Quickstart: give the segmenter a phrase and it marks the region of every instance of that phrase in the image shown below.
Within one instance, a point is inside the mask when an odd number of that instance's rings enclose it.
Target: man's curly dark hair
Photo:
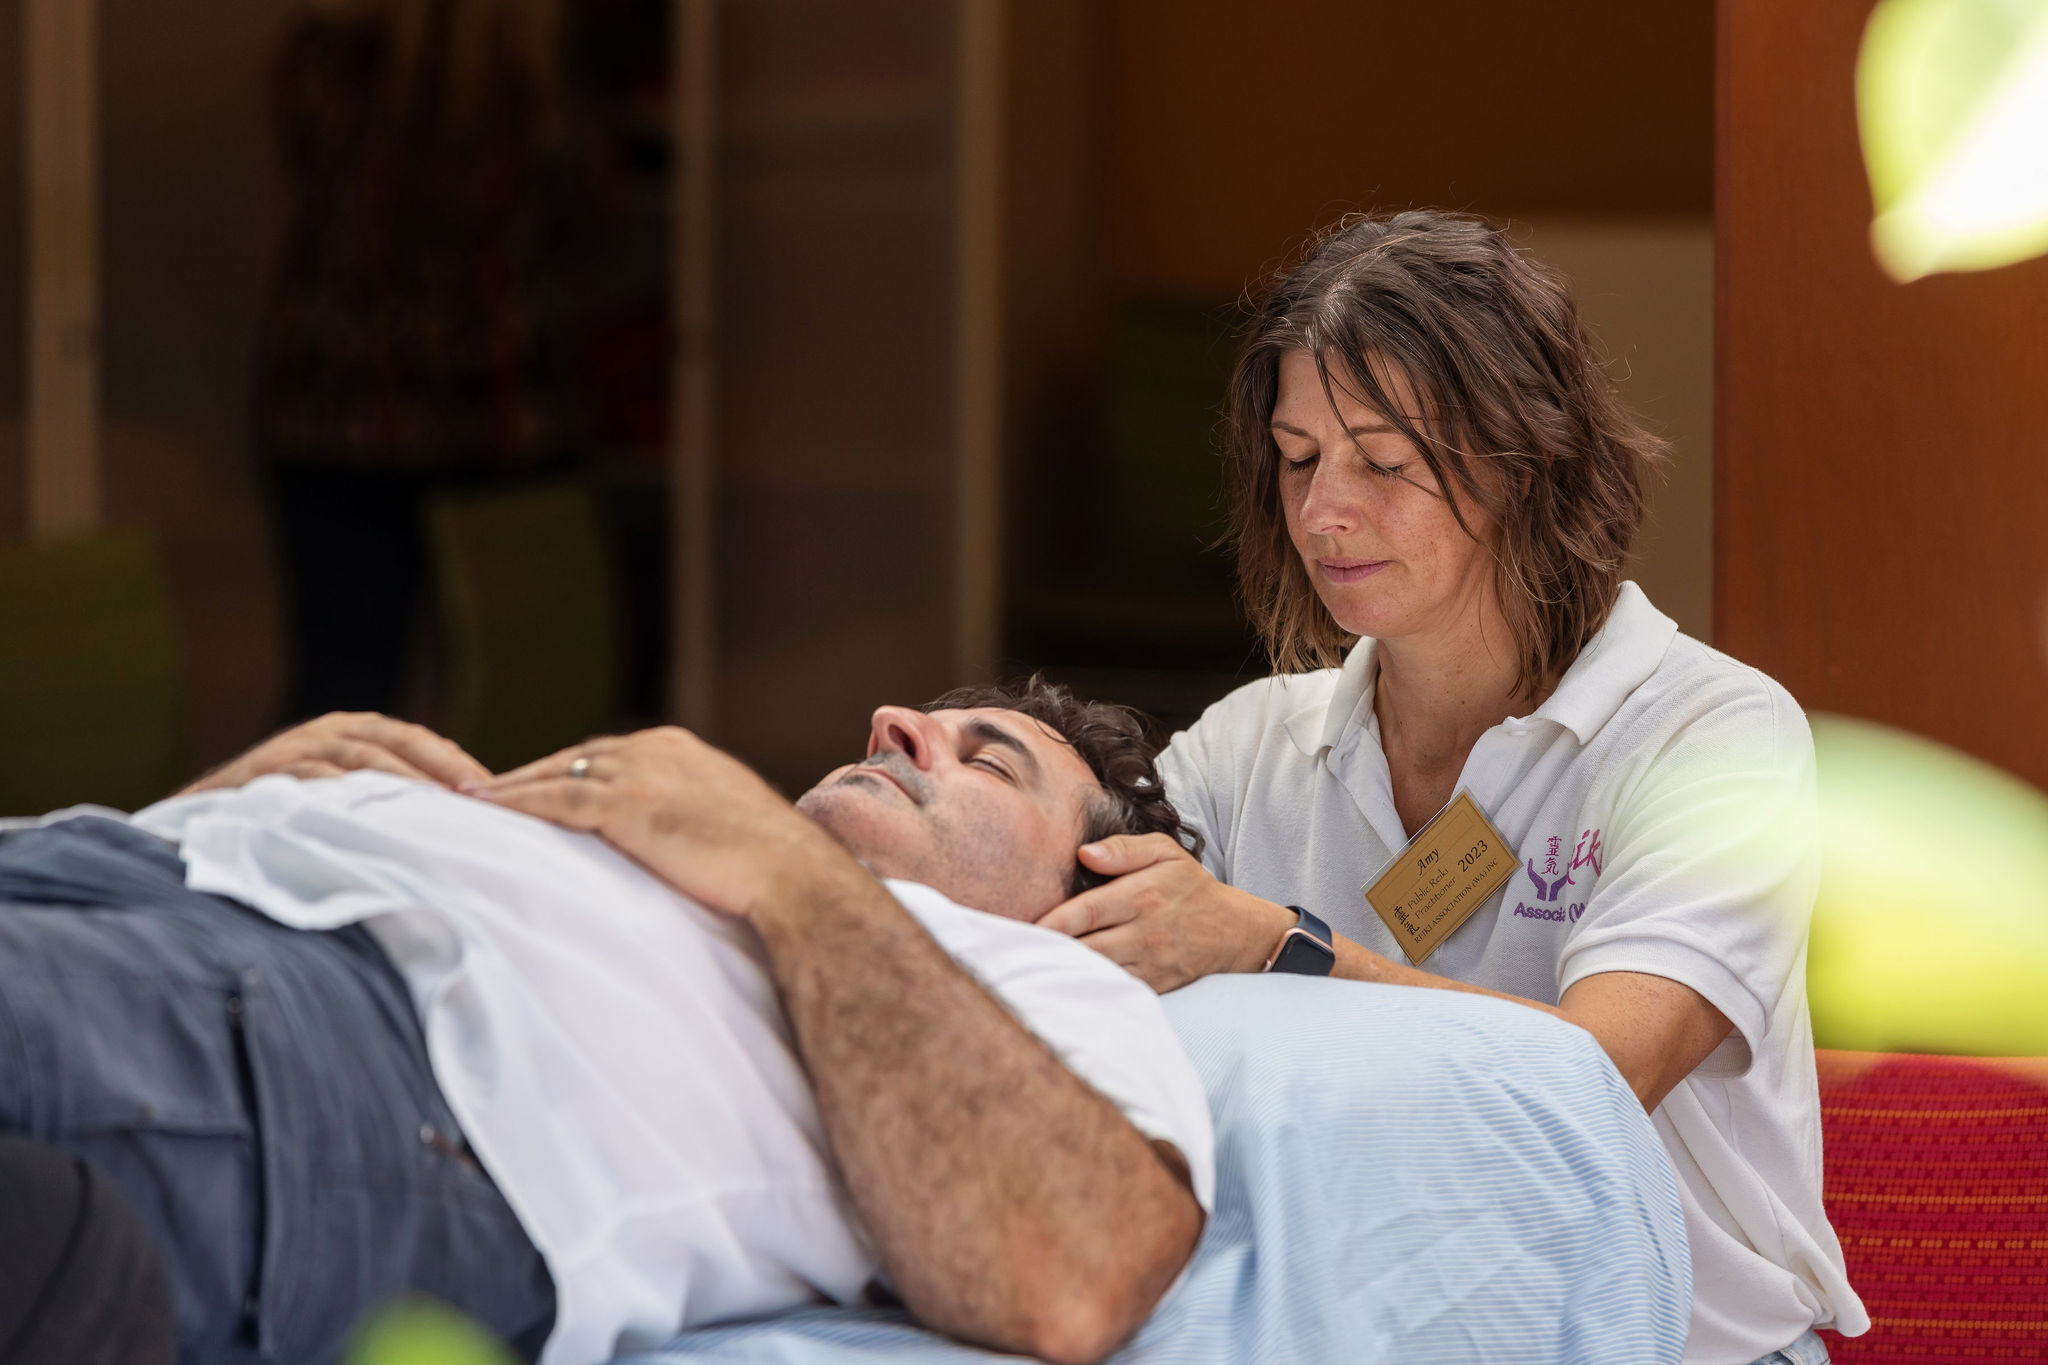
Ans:
[[[1099,793],[1086,804],[1081,844],[1091,843],[1118,834],[1166,833],[1199,858],[1204,844],[1200,832],[1187,825],[1167,797],[1156,767],[1158,748],[1149,738],[1146,718],[1129,707],[1081,699],[1068,688],[1036,674],[1008,683],[957,688],[924,705],[921,710],[1005,709],[1015,711],[1047,726],[1073,747],[1097,779]],[[1067,893],[1073,895],[1108,880],[1076,860]]]

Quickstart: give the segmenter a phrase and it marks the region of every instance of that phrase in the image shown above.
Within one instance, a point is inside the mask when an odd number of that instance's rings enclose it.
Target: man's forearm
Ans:
[[[923,1322],[963,1337],[1060,1360],[1099,1359],[1143,1319],[1183,1265],[1200,1230],[1201,1214],[1190,1192],[1114,1106],[1083,1083],[952,960],[877,882],[850,866],[794,873],[789,888],[749,915],[760,931],[839,1163],[897,1292]]]

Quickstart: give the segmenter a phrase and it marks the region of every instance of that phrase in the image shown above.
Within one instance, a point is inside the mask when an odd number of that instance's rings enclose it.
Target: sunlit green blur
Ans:
[[[411,1298],[392,1303],[367,1315],[351,1343],[347,1357],[348,1365],[517,1365],[513,1356],[482,1328],[457,1310],[427,1298]]]
[[[1813,925],[1808,982],[1816,1044],[1833,1048],[2010,1056],[2048,1056],[2048,796],[2007,773],[1931,741],[1866,722],[1818,715],[1812,722],[1818,762],[1819,825],[1825,863]]]
[[[1863,150],[1876,212],[1871,231],[1873,249],[1886,271],[1902,282],[1940,271],[1995,268],[2048,250],[2048,0],[1880,0],[1867,24],[1857,64],[1856,95]]]

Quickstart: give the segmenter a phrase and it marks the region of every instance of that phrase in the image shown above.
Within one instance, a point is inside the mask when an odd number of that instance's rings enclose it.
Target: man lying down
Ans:
[[[926,1325],[996,1348],[1079,1362],[1104,1356],[1145,1318],[1191,1255],[1215,1186],[1210,1120],[1200,1083],[1150,989],[1086,947],[1028,922],[1075,891],[1077,846],[1115,832],[1182,832],[1132,716],[1035,681],[876,712],[866,760],[833,772],[793,808],[737,762],[677,729],[593,741],[497,779],[446,787],[369,770],[319,782],[278,775],[173,798],[124,823],[77,817],[0,839],[0,1005],[22,1035],[11,1055],[0,1037],[0,1128],[69,1146],[124,1189],[167,1254],[183,1360],[331,1360],[361,1309],[400,1290],[438,1294],[551,1365],[582,1365],[704,1323],[860,1295],[879,1279]],[[325,759],[270,764],[324,774]]]

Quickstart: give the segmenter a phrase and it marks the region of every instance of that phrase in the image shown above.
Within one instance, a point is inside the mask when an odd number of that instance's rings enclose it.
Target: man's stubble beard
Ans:
[[[919,848],[878,847],[862,837],[857,825],[837,819],[836,800],[887,800],[874,794],[839,790],[848,783],[888,781],[879,775],[861,778],[849,773],[805,793],[796,804],[877,878],[899,878],[929,886],[961,905],[1009,918],[1032,919],[1032,907],[1011,904],[1028,870],[1017,865],[1023,860],[1013,842],[1014,832],[1000,821],[980,820],[964,827],[941,814],[935,785],[905,754],[886,750],[863,761],[856,769],[885,771],[908,791]]]
[[[927,814],[933,793],[932,784],[905,755],[886,750],[863,760],[854,770],[810,789],[797,799],[795,807],[818,825],[876,877],[898,877],[932,884],[930,870],[903,866],[903,850],[878,846],[859,829],[861,821],[879,812],[875,807],[863,808],[864,803],[885,799],[857,784],[889,781],[881,776],[856,777],[856,772],[880,769],[894,777],[912,806],[915,823],[928,830],[933,826]]]

